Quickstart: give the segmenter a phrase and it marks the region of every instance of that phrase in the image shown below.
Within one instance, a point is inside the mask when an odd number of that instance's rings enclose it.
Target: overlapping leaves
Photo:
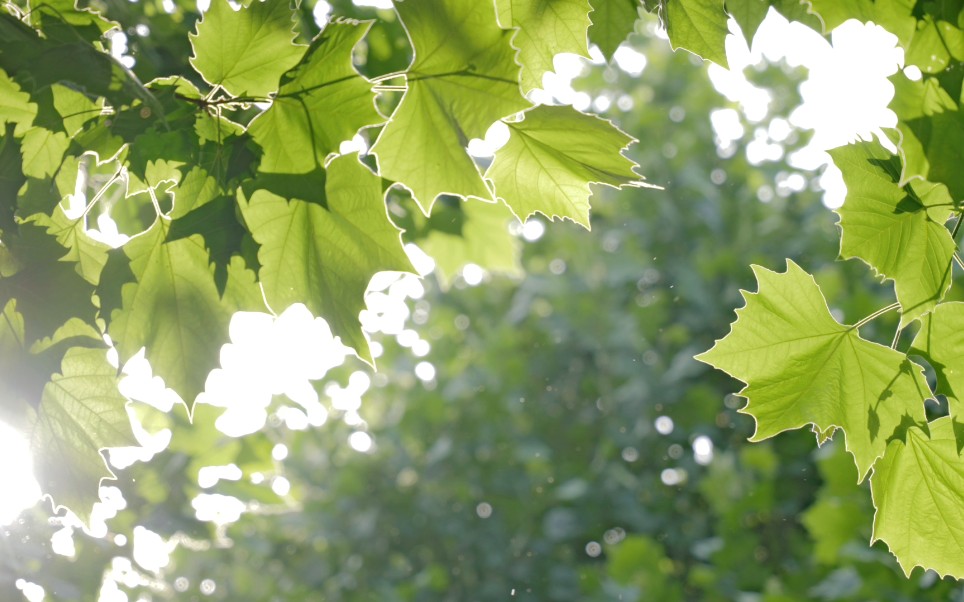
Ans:
[[[588,182],[622,186],[639,180],[621,151],[632,141],[610,124],[568,109],[538,109],[511,126],[518,132],[486,177],[466,148],[470,139],[482,137],[493,122],[533,108],[522,92],[538,85],[557,52],[588,54],[589,0],[513,0],[473,3],[450,0],[405,1],[395,6],[415,51],[409,69],[370,81],[356,71],[370,24],[333,18],[307,43],[297,8],[284,0],[255,0],[241,5],[215,0],[185,36],[193,52],[176,75],[141,83],[124,63],[108,54],[106,35],[117,26],[96,13],[59,0],[29,13],[0,14],[0,296],[7,328],[0,331],[6,398],[3,414],[23,427],[37,423],[35,442],[44,449],[38,469],[54,502],[91,507],[100,477],[110,476],[99,455],[102,447],[129,443],[124,400],[116,391],[115,369],[102,361],[110,344],[123,362],[143,350],[153,369],[191,407],[218,359],[231,314],[239,309],[281,312],[295,302],[328,319],[334,334],[371,360],[359,320],[369,279],[379,271],[412,269],[386,208],[385,189],[396,183],[411,190],[426,216],[440,193],[484,199],[467,201],[462,230],[432,233],[437,222],[426,218],[416,239],[443,254],[448,274],[469,260],[502,271],[517,271],[518,242],[504,228],[511,210],[523,217],[536,211],[588,224]],[[340,155],[344,142],[380,128],[369,159]],[[106,222],[123,234],[106,244],[91,230]],[[534,190],[510,172],[514,160],[519,171],[533,170]],[[379,105],[392,113],[388,121],[375,106],[377,93],[386,92]],[[518,147],[523,138],[534,145],[531,152]],[[565,144],[558,134],[569,127],[571,136]],[[523,196],[545,195],[542,203]]]

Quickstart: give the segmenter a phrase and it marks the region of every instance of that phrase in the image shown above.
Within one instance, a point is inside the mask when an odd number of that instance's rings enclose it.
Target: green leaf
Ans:
[[[61,371],[46,385],[31,435],[31,445],[34,455],[37,478],[43,492],[52,497],[55,507],[66,506],[86,521],[89,517],[93,504],[99,500],[98,488],[100,480],[114,477],[100,453],[103,448],[136,445],[126,408],[127,400],[119,393],[117,370],[107,362],[105,349],[75,348],[69,349],[63,359]]]
[[[891,442],[884,457],[876,464],[871,481],[873,498],[876,509],[872,542],[881,540],[886,543],[908,577],[916,565],[958,578],[964,577],[964,514],[956,510],[964,506],[964,463],[958,451],[955,429],[951,417],[945,417],[928,424],[929,434],[919,428],[910,428],[904,441],[898,439]]]
[[[593,10],[590,14],[592,25],[588,31],[589,40],[598,46],[607,59],[611,59],[616,50],[620,45],[634,30],[635,24],[638,18],[639,0],[590,0]]]
[[[726,10],[737,22],[748,44],[751,44],[754,37],[760,25],[767,15],[770,6],[768,0],[726,0]]]
[[[813,278],[789,259],[786,273],[778,273],[752,265],[759,284],[758,293],[742,292],[747,305],[740,309],[728,335],[696,358],[726,372],[747,384],[740,394],[749,400],[741,412],[751,415],[756,421],[756,431],[750,440],[759,441],[785,431],[813,424],[819,433],[835,427],[844,429],[847,448],[854,457],[860,480],[864,477],[878,457],[882,456],[890,436],[908,420],[921,423],[925,421],[923,401],[930,394],[922,370],[897,351],[862,339],[854,327],[841,325],[832,317],[821,292]]]
[[[728,69],[724,40],[728,34],[727,19],[722,0],[672,0],[664,5],[664,18],[671,45],[674,50],[682,48],[699,56],[704,59],[712,61]]]
[[[407,74],[408,90],[371,150],[377,155],[381,175],[406,186],[427,215],[436,197],[443,193],[487,199],[493,198],[466,147],[471,138],[482,138],[492,122],[531,106],[520,93],[518,80],[519,68],[514,59],[515,52],[509,42],[512,32],[499,29],[492,3],[457,0],[421,0],[396,3],[396,8],[406,27],[414,47],[415,56]]]
[[[21,150],[23,158],[23,173],[28,176],[36,178],[45,178],[56,173],[62,162],[65,153],[70,143],[67,135],[61,132],[53,132],[44,128],[36,127],[27,131],[24,135]]]
[[[542,87],[543,73],[554,71],[553,58],[556,54],[564,52],[589,57],[587,31],[591,23],[588,14],[591,8],[588,0],[495,0],[500,24],[506,28],[515,27],[517,31],[512,39],[512,45],[519,50],[518,61],[521,66],[521,84],[524,92]]]
[[[876,142],[861,142],[829,151],[835,163],[841,169],[847,189],[845,204],[839,210],[841,231],[841,256],[845,258],[859,257],[885,278],[893,280],[898,301],[901,305],[901,327],[931,311],[950,287],[951,266],[955,244],[944,224],[949,216],[953,205],[945,187],[918,180],[901,187],[898,183],[901,176],[900,160]]]
[[[484,202],[476,200],[461,201],[459,209],[462,213],[460,232],[453,233],[438,229],[430,230],[424,239],[418,240],[417,244],[436,261],[435,273],[443,289],[447,289],[455,275],[465,264],[473,263],[491,272],[512,276],[522,276],[520,258],[522,245],[518,237],[512,235],[507,228],[509,221],[514,219],[504,204]],[[432,222],[437,218],[444,218],[445,213],[436,207],[432,215]]]
[[[55,236],[59,244],[68,250],[60,261],[74,262],[77,273],[95,287],[99,282],[101,272],[107,260],[107,255],[109,248],[106,244],[92,238],[87,234],[83,217],[76,219],[69,219],[64,212],[62,206],[58,204],[51,217],[44,214],[36,214],[29,220],[45,227],[48,234]]]
[[[0,277],[0,304],[12,298],[18,300],[17,308],[24,316],[26,327],[26,341],[28,345],[36,341],[52,335],[71,318],[77,317],[89,323],[94,323],[95,309],[92,302],[93,286],[82,278],[71,262],[63,260],[68,252],[41,224],[25,223],[20,226],[18,236],[5,237],[4,242],[19,264],[16,273],[6,277]]]
[[[329,166],[326,179],[321,171],[309,176],[316,182],[310,199],[306,189],[291,189],[290,178],[279,178],[271,190],[256,190],[241,204],[243,216],[256,242],[261,245],[258,256],[262,266],[259,276],[268,304],[278,314],[294,303],[304,303],[312,313],[327,320],[333,333],[354,349],[362,359],[372,362],[367,342],[360,328],[359,313],[365,307],[364,294],[373,275],[380,271],[413,271],[401,243],[400,232],[389,220],[379,178],[360,162],[355,154],[337,157]]]
[[[581,112],[566,106],[540,106],[526,113],[523,121],[507,123],[511,134],[508,142],[497,153],[485,176],[494,183],[496,196],[502,199],[522,222],[537,211],[551,218],[567,218],[589,229],[589,183],[600,183],[615,187],[638,184],[641,178],[632,170],[637,164],[620,153],[635,140],[607,121]]]
[[[935,114],[929,117],[913,121],[909,125],[921,143],[929,165],[927,177],[930,181],[942,183],[946,185],[954,201],[959,202],[964,200],[964,170],[959,168],[964,162],[964,113],[955,110]]]
[[[374,95],[368,82],[358,74],[352,64],[352,51],[370,28],[371,23],[332,22],[311,43],[305,58],[299,66],[287,74],[271,107],[253,121],[249,130],[254,139],[265,150],[258,170],[271,173],[307,173],[323,166],[328,155],[338,151],[341,142],[352,138],[361,127],[379,123],[382,119],[374,107]]]
[[[31,126],[37,114],[37,105],[30,100],[29,94],[25,93],[6,73],[0,70],[0,125],[10,123],[15,124],[14,134],[21,137]]]
[[[964,409],[960,404],[964,397],[964,329],[960,328],[964,320],[964,302],[949,302],[938,305],[933,312],[923,318],[921,328],[913,340],[911,352],[922,355],[935,370],[937,378],[937,392],[947,396],[950,405],[951,415],[956,418],[961,416],[960,412]]]
[[[918,22],[918,26],[911,40],[906,52],[905,60],[907,65],[916,65],[923,73],[938,73],[947,68],[952,59],[959,61],[964,60],[964,32],[945,21],[935,21],[930,15],[926,15],[923,20]]]
[[[124,269],[108,264],[103,273],[99,292],[108,320],[108,332],[119,352],[121,362],[125,362],[143,347],[155,374],[161,376],[167,385],[178,393],[190,409],[197,394],[203,390],[208,373],[219,364],[220,347],[228,340],[227,330],[232,310],[221,303],[203,242],[198,235],[166,243],[170,224],[159,218],[146,232],[131,239],[123,248],[123,256],[114,256]],[[113,308],[119,298],[121,309]]]
[[[278,90],[279,77],[298,63],[304,54],[306,46],[294,44],[294,13],[289,7],[288,0],[255,0],[236,12],[227,0],[213,0],[208,11],[197,24],[197,32],[189,35],[194,54],[190,60],[191,65],[211,86],[220,86],[234,96],[264,97]]]

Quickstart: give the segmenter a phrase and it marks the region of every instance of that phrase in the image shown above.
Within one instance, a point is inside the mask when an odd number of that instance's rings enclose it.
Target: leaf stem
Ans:
[[[394,79],[400,78],[407,77],[407,71],[397,71],[390,73],[385,74],[370,79],[369,81],[376,84]]]
[[[102,187],[88,203],[79,219],[86,219],[86,218],[91,210],[103,196],[106,192],[122,175],[124,171],[124,167],[120,167]]]
[[[872,313],[859,321],[850,328],[853,329],[858,329],[873,320],[882,315],[900,307],[899,303],[895,302]]]
[[[372,91],[376,93],[387,92],[404,92],[408,90],[407,85],[386,85],[384,86],[378,85],[372,87]]]

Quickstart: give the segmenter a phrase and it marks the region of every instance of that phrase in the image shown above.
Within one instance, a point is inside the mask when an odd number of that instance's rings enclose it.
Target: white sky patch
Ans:
[[[838,207],[846,194],[842,182],[826,151],[851,142],[876,136],[887,146],[880,128],[896,126],[896,116],[887,106],[893,97],[894,88],[887,78],[903,66],[903,50],[898,47],[896,37],[877,25],[850,20],[835,28],[829,42],[807,26],[789,22],[772,9],[754,38],[751,51],[742,36],[729,35],[725,41],[731,70],[713,64],[709,66],[709,74],[714,86],[731,101],[739,103],[741,110],[750,122],[757,123],[766,119],[770,99],[767,92],[752,85],[742,73],[745,68],[765,60],[773,63],[784,59],[790,66],[801,66],[809,69],[809,77],[800,87],[802,103],[791,115],[789,123],[769,126],[768,136],[755,136],[748,149],[749,161],[777,160],[781,155],[772,147],[786,139],[788,133],[784,125],[813,130],[814,134],[808,146],[788,157],[790,165],[801,169],[816,170],[828,166],[818,182],[825,191],[824,202],[828,207]],[[735,133],[728,119],[717,132],[718,138],[725,139]],[[731,19],[730,28],[735,31],[737,27]]]

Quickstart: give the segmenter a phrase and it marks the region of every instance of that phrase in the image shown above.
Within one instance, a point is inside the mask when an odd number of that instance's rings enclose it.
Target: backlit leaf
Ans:
[[[589,229],[589,183],[600,183],[615,187],[638,184],[641,178],[632,169],[637,165],[620,153],[634,140],[605,120],[578,112],[570,107],[558,106],[540,106],[526,113],[523,121],[506,123],[511,133],[508,143],[498,151],[485,176],[494,182],[497,197],[504,200],[518,218],[523,221],[538,211],[551,218],[567,218]]]
[[[355,155],[337,157],[329,166],[327,171],[309,175],[316,185],[299,189],[289,186],[286,180],[280,180],[272,190],[255,190],[242,205],[243,216],[256,242],[261,245],[258,256],[262,266],[259,275],[268,304],[278,314],[294,303],[304,303],[313,314],[327,319],[334,335],[339,336],[345,344],[353,347],[361,358],[372,361],[367,341],[362,333],[358,315],[365,308],[364,294],[373,275],[380,271],[412,271],[411,266],[401,244],[400,231],[389,221],[379,178],[357,160]]]
[[[881,540],[886,543],[907,576],[917,565],[932,569],[941,575],[964,576],[964,515],[954,509],[964,506],[964,462],[959,454],[953,419],[946,416],[928,424],[929,434],[919,428],[909,428],[905,440],[896,439],[889,444],[886,455],[875,466],[871,482],[874,503],[877,509],[874,520],[873,541]]]
[[[588,31],[589,39],[598,46],[606,58],[611,58],[619,46],[633,30],[638,16],[639,0],[589,0],[593,10],[590,14],[592,25]]]
[[[222,87],[234,96],[247,96],[264,97],[277,90],[280,76],[299,62],[307,47],[294,44],[293,13],[287,0],[256,0],[235,11],[227,0],[212,0],[209,10],[197,24],[197,32],[189,36],[195,54],[190,59],[191,64],[210,85]]]
[[[444,193],[488,199],[492,196],[474,162],[465,149],[470,139],[483,137],[494,121],[527,108],[529,104],[521,94],[518,81],[519,68],[514,59],[515,51],[509,43],[512,32],[499,29],[492,3],[457,0],[421,0],[396,3],[396,8],[406,27],[414,47],[415,56],[407,74],[408,90],[372,148],[384,177],[401,183],[410,189],[423,211],[427,214],[437,196]]]
[[[950,285],[951,265],[955,245],[945,225],[953,205],[945,187],[916,179],[903,187],[897,184],[901,176],[900,160],[875,142],[860,142],[829,151],[836,165],[841,169],[848,193],[844,204],[839,210],[841,231],[841,255],[845,258],[857,257],[865,261],[880,274],[894,281],[897,298],[901,305],[901,325],[905,325],[931,310],[943,297]]]
[[[542,74],[554,71],[553,58],[557,53],[565,52],[588,57],[587,30],[591,23],[589,17],[590,5],[588,0],[496,0],[499,21],[503,28],[519,28],[512,39],[512,45],[519,50],[518,61],[521,65],[521,83],[524,91],[542,87]]]
[[[732,324],[730,333],[697,359],[720,369],[748,384],[739,394],[748,399],[743,411],[756,420],[756,430],[751,440],[760,441],[786,430],[812,425],[822,432],[833,427],[844,429],[847,449],[853,454],[861,480],[879,456],[883,455],[889,439],[906,421],[925,422],[923,400],[930,395],[921,367],[912,364],[902,353],[861,338],[854,327],[839,324],[831,315],[821,292],[813,278],[789,259],[786,273],[778,273],[753,265],[759,285],[758,293],[742,292],[747,305],[737,311],[737,320]]]
[[[371,23],[332,22],[328,25],[311,44],[303,62],[287,75],[271,107],[251,123],[250,133],[264,150],[259,169],[263,172],[304,174],[323,166],[328,155],[338,151],[340,142],[350,139],[363,126],[376,124],[382,120],[375,108],[374,95],[368,82],[355,71],[351,59],[353,49],[370,28]]]
[[[64,357],[61,371],[46,385],[31,433],[31,447],[35,456],[37,479],[46,495],[51,496],[55,506],[66,506],[86,520],[90,514],[93,504],[99,500],[98,487],[100,480],[114,477],[100,452],[103,448],[136,445],[126,408],[127,399],[119,393],[117,370],[107,362],[105,349],[71,348]]]
[[[711,60],[724,68],[728,68],[724,41],[728,33],[727,16],[723,9],[723,0],[673,0],[665,3],[663,15],[669,39],[674,50],[683,48],[707,60]]]

